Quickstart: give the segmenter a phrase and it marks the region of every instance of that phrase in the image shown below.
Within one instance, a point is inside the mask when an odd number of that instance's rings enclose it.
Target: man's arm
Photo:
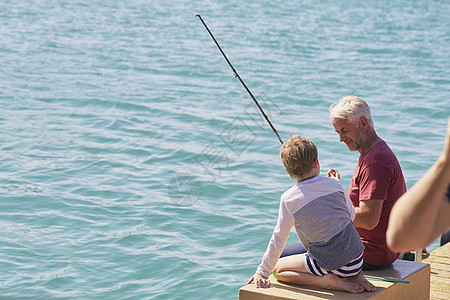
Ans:
[[[369,200],[360,200],[359,207],[355,207],[355,218],[353,222],[355,227],[370,230],[374,229],[378,225],[380,218],[383,204],[384,200],[371,199]]]

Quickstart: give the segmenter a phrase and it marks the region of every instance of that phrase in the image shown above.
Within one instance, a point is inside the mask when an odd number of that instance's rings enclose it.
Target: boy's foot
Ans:
[[[340,279],[337,275],[331,274],[327,274],[323,276],[324,284],[324,288],[330,289],[333,290],[341,290],[353,293],[360,293],[364,292],[365,288],[359,284],[355,282],[343,281],[345,280]]]
[[[352,282],[358,284],[363,287],[366,291],[372,292],[376,290],[376,287],[365,278],[364,275],[363,271],[360,271],[356,276],[346,279],[344,279],[348,282]]]

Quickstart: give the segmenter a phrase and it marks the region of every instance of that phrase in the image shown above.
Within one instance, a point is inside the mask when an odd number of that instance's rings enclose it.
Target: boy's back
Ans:
[[[286,203],[285,207],[290,211],[294,218],[296,231],[305,249],[308,249],[309,254],[325,269],[331,270],[339,268],[358,255],[364,248],[356,231],[352,223],[355,214],[354,209],[349,198],[347,197],[341,184],[337,179],[317,176],[312,178],[299,182],[289,190],[283,194],[281,201]]]
[[[260,270],[269,269],[278,260],[280,248],[274,246],[286,243],[291,227],[295,226],[296,232],[309,255],[318,261],[319,265],[325,269],[334,270],[346,264],[365,249],[351,221],[355,214],[354,209],[341,184],[337,179],[325,177],[316,176],[299,182],[289,189],[282,195],[279,210],[278,221],[272,238],[275,243],[268,247],[269,252],[264,255]]]

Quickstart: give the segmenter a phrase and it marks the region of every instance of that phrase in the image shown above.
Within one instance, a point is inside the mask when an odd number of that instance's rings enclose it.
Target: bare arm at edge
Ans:
[[[442,154],[432,166],[418,182],[406,193],[399,199],[392,209],[386,237],[388,246],[394,251],[407,251],[419,248],[424,248],[435,239],[450,226],[450,204],[443,199],[450,182],[450,117],[447,126],[447,133]]]

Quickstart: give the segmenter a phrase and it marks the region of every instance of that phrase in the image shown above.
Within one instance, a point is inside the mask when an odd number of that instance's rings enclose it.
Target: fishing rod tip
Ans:
[[[200,15],[199,14],[195,14],[197,15],[195,16],[200,18]]]

